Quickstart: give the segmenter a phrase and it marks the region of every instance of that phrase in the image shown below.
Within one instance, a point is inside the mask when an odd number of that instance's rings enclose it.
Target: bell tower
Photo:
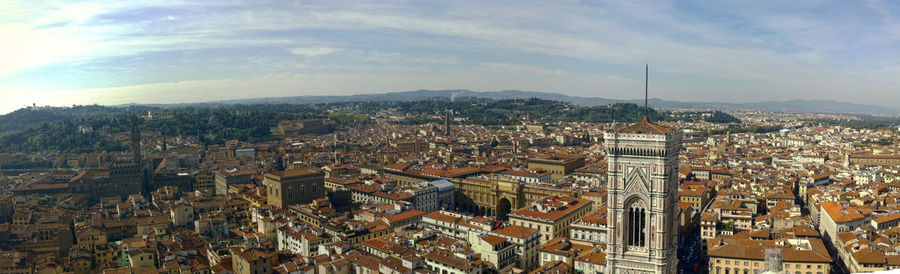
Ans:
[[[682,133],[651,122],[645,117],[642,122],[605,134],[605,144],[608,162],[608,213],[609,241],[607,251],[607,259],[608,273],[676,273],[677,238],[679,233],[677,199],[678,180],[677,176]]]
[[[682,132],[649,121],[649,110],[645,100],[645,108],[647,112],[642,121],[620,129],[614,129],[604,135],[608,167],[608,214],[607,273],[676,273],[677,241],[679,232],[677,200],[679,155],[681,148]]]

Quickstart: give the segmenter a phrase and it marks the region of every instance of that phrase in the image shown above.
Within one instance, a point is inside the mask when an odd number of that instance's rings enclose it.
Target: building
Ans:
[[[215,193],[215,174],[211,170],[207,169],[202,169],[195,173],[193,177],[192,188],[195,191],[209,191]]]
[[[871,223],[872,216],[870,211],[864,211],[856,209],[852,207],[846,207],[836,202],[821,202],[820,207],[823,212],[819,214],[820,219],[819,224],[819,230],[825,239],[831,240],[833,245],[838,246],[839,240],[837,236],[839,233],[852,231],[860,227],[867,225]]]
[[[130,130],[132,157],[132,163],[139,166],[142,162],[141,139],[141,134],[139,126],[140,121],[138,117],[132,114],[131,119],[131,126]]]
[[[534,274],[565,274],[572,273],[572,266],[562,261],[552,261],[542,265],[537,269],[529,273]]]
[[[328,237],[323,237],[322,231],[305,230],[299,231],[288,226],[284,226],[276,229],[276,241],[278,250],[287,250],[295,254],[300,254],[304,256],[313,256],[318,255],[319,246],[330,242],[333,240]]]
[[[777,273],[802,273],[823,274],[830,273],[832,260],[822,240],[816,238],[802,239],[784,239],[779,241],[725,238],[718,238],[710,241],[708,249],[709,263],[709,273],[713,274],[736,273],[762,273],[767,271],[785,271]],[[773,265],[775,269],[767,269],[766,264]]]
[[[493,264],[497,271],[501,273],[506,273],[513,269],[517,260],[515,252],[515,246],[505,238],[503,237],[493,235],[470,232],[467,239],[470,244],[472,249],[475,253],[480,254],[480,259],[486,262]]]
[[[551,181],[551,175],[549,171],[543,170],[530,171],[520,170],[504,170],[501,174],[515,180],[525,183],[531,184],[550,183]]]
[[[445,235],[459,238],[466,237],[471,233],[492,235],[506,238],[514,247],[515,259],[513,268],[527,272],[538,266],[537,249],[541,238],[540,233],[537,229],[524,227],[517,225],[508,225],[501,228],[496,228],[497,222],[483,217],[475,217],[448,211],[436,211],[424,215],[421,222],[424,227],[438,231]]]
[[[189,224],[193,224],[195,219],[194,210],[193,206],[186,203],[180,202],[173,206],[170,210],[170,218],[172,222],[174,227],[180,227],[185,226]]]
[[[456,195],[455,204],[460,210],[482,216],[493,216],[500,220],[504,220],[509,212],[519,208],[528,202],[525,199],[522,184],[517,181],[509,180],[505,178],[493,178],[489,180],[475,179],[452,179],[450,180],[455,186]]]
[[[129,265],[132,268],[156,267],[156,253],[151,248],[145,247],[144,248],[132,249],[127,252],[127,257]]]
[[[882,216],[872,219],[871,223],[872,227],[879,231],[894,227],[900,225],[900,214],[894,214]]]
[[[554,154],[549,156],[530,158],[528,160],[528,168],[534,170],[542,169],[550,172],[551,181],[557,181],[572,173],[577,169],[583,167],[585,164],[584,156],[567,154]]]
[[[512,225],[516,225],[531,228],[538,229],[542,235],[541,243],[545,243],[556,237],[568,237],[570,224],[586,215],[592,207],[592,202],[588,200],[579,198],[555,196],[549,196],[541,200],[533,202],[532,206],[519,209],[509,214],[509,221]]]
[[[594,246],[596,247],[608,242],[607,225],[607,216],[606,218],[607,210],[604,203],[604,208],[592,212],[570,225],[570,240],[574,243]]]
[[[324,174],[318,168],[302,168],[273,173],[269,173],[265,175],[264,184],[266,185],[268,193],[267,197],[269,205],[284,208],[291,205],[309,203],[316,199],[325,197],[327,193],[324,187]]]
[[[193,180],[197,172],[195,171],[180,169],[165,169],[161,164],[159,168],[152,173],[152,189],[168,186],[176,187],[181,193],[193,191]]]
[[[562,261],[571,266],[574,265],[575,258],[596,248],[588,245],[584,245],[573,243],[569,240],[565,238],[555,238],[539,247],[541,265],[547,264],[553,261]]]
[[[215,195],[228,195],[229,186],[237,184],[250,184],[253,174],[251,171],[242,171],[235,169],[231,170],[215,171]]]
[[[680,201],[690,203],[693,208],[698,209],[704,209],[711,200],[711,196],[706,186],[698,185],[683,185],[679,187]]]
[[[540,234],[536,229],[513,225],[510,225],[490,232],[492,234],[507,238],[515,247],[515,255],[516,259],[514,268],[527,272],[538,267],[538,256],[537,251],[540,240]]]
[[[576,258],[574,264],[574,268],[577,273],[594,273],[601,274],[605,273],[606,269],[606,255],[603,251],[597,248],[587,252],[583,253]]]
[[[413,203],[413,208],[426,212],[433,212],[438,210],[445,206],[449,208],[453,208],[455,199],[455,185],[444,179],[434,181],[418,183],[404,191],[414,194]]]
[[[639,272],[650,273],[676,273],[676,257],[679,228],[677,211],[678,189],[679,156],[682,136],[680,132],[651,122],[645,116],[642,121],[614,131],[605,133],[605,144],[608,160],[608,243],[606,253],[607,273]]]
[[[273,273],[273,269],[276,264],[275,254],[266,252],[256,248],[246,248],[242,250],[238,248],[231,249],[232,257],[232,269],[234,274],[258,274]]]
[[[846,156],[850,165],[871,166],[880,166],[891,167],[900,166],[900,155],[889,155],[867,154],[851,154]]]
[[[278,123],[277,130],[278,134],[282,136],[292,136],[308,134],[325,134],[333,132],[334,128],[334,124],[329,121],[320,119],[304,119],[306,120],[281,121]]]
[[[139,164],[129,163],[118,163],[99,170],[90,170],[82,171],[77,175],[69,180],[69,189],[71,193],[78,194],[88,194],[92,200],[96,200],[102,197],[117,196],[123,197],[128,195],[141,193],[145,181],[144,174],[144,170]]]
[[[436,273],[467,274],[481,273],[487,269],[487,264],[476,256],[474,252],[465,254],[457,253],[436,249],[424,255],[427,267]]]
[[[399,155],[407,155],[420,154],[428,150],[428,142],[422,141],[401,141],[403,142],[398,142],[394,144],[396,147]]]

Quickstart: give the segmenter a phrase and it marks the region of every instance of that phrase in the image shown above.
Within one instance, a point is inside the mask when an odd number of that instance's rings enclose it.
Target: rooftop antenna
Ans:
[[[649,117],[648,98],[648,89],[649,69],[649,64],[646,64],[645,71],[645,117]]]

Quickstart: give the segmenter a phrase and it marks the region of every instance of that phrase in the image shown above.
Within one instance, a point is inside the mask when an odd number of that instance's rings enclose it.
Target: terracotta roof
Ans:
[[[865,218],[861,213],[854,211],[850,211],[851,209],[844,210],[840,204],[833,202],[825,202],[820,204],[821,208],[830,216],[833,221],[837,223],[848,222],[859,220]]]
[[[494,231],[499,234],[516,238],[524,238],[534,234],[538,232],[538,229],[531,228],[515,225],[510,225]]]
[[[270,173],[269,175],[276,177],[280,179],[290,177],[299,177],[322,173],[319,169],[315,168],[301,168],[299,169],[295,169],[287,170],[280,172]]]
[[[882,265],[886,263],[885,254],[881,250],[865,248],[853,253],[852,254],[855,260],[860,264],[871,264]]]
[[[822,263],[833,262],[823,242],[819,238],[808,239],[809,245],[809,249],[802,249],[793,247],[779,246],[773,240],[762,240],[740,239],[727,238],[722,240],[722,245],[717,245],[716,241],[709,241],[710,244],[708,253],[710,257],[735,258],[739,259],[760,260],[765,260],[765,250],[769,248],[781,248],[784,262],[801,262]]]
[[[497,246],[497,245],[501,244],[507,240],[505,238],[491,235],[487,235],[487,236],[482,237],[482,239],[493,246]]]
[[[892,221],[900,219],[900,214],[893,214],[895,215],[890,215],[878,217],[873,220],[875,222],[880,224],[881,223],[889,222]]]
[[[567,197],[549,196],[537,202],[556,207],[554,209],[543,212],[534,207],[527,207],[514,211],[508,215],[511,217],[535,219],[552,222],[556,222],[575,211],[581,208],[590,207],[593,202],[585,199]]]
[[[576,257],[585,252],[593,249],[594,247],[587,245],[578,244],[570,242],[567,238],[557,237],[542,245],[538,249],[543,252],[559,255],[567,257]]]
[[[558,274],[569,273],[571,266],[568,264],[559,260],[555,260],[542,265],[538,268],[531,272],[531,274]]]
[[[585,262],[593,264],[605,265],[605,261],[606,255],[604,252],[599,249],[594,249],[577,257],[576,260],[578,261]]]
[[[482,261],[471,261],[464,258],[459,257],[447,251],[437,249],[426,254],[425,253],[425,258],[426,258],[452,266],[454,268],[469,271],[479,266]]]
[[[667,134],[673,131],[667,127],[651,122],[647,119],[649,118],[645,116],[640,122],[631,125],[621,129],[617,130],[617,132],[622,133],[627,133],[650,134]]]
[[[451,223],[456,223],[460,218],[445,214],[444,214],[439,211],[435,211],[424,215],[424,218],[428,218],[433,219],[444,222]]]
[[[887,255],[889,256],[885,256],[885,257],[887,261],[887,265],[892,266],[896,266],[900,265],[900,255]]]
[[[398,214],[391,215],[388,220],[392,223],[397,222],[404,220],[421,216],[425,214],[425,212],[423,211],[418,210],[414,209],[411,209]]]

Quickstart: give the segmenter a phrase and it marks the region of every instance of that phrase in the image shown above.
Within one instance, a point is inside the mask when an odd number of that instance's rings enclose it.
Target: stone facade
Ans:
[[[678,182],[678,162],[682,136],[680,132],[650,122],[645,118],[642,122],[605,134],[608,159],[609,205],[608,224],[607,273],[675,273],[678,232],[677,196]]]

